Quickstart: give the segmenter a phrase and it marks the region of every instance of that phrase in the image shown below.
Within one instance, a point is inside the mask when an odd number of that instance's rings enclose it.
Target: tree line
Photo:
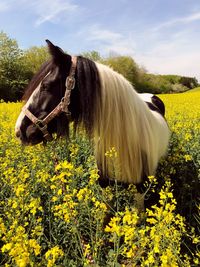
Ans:
[[[5,32],[0,32],[0,99],[7,101],[15,101],[20,100],[27,85],[31,78],[38,70],[43,63],[49,59],[49,55],[46,46],[42,46],[40,47],[34,46],[26,50],[20,49],[16,40],[11,38]],[[160,75],[150,74],[143,68],[138,65],[133,58],[129,56],[111,55],[106,58],[101,56],[97,51],[91,51],[89,52],[83,53],[83,56],[110,66],[115,70],[127,78],[133,85],[138,92],[161,93],[183,92],[198,86],[198,80],[194,77],[186,77],[175,75]]]

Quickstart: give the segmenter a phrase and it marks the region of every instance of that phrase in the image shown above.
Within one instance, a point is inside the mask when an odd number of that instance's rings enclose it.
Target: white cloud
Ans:
[[[106,53],[113,52],[119,54],[123,54],[130,55],[134,53],[135,49],[135,43],[131,37],[132,36],[126,36],[121,33],[120,33],[102,28],[98,25],[95,25],[87,29],[87,41],[93,43],[96,47],[95,49],[99,50],[101,52]]]
[[[98,41],[111,42],[121,39],[122,39],[122,34],[111,31],[105,29],[101,29],[101,28],[97,26],[94,26],[89,29],[89,35],[88,40],[94,41]]]
[[[120,31],[116,21],[116,27],[110,23],[110,28],[107,27],[106,23],[98,21],[98,17],[88,11],[86,5],[79,2],[79,7],[76,3],[79,1],[67,0],[37,0],[33,1],[25,0],[0,0],[0,12],[10,9],[15,12],[21,10],[30,16],[31,22],[34,17],[35,24],[39,33],[40,29],[45,31],[45,27],[39,29],[39,26],[47,22],[60,23],[65,27],[70,24],[70,31],[66,29],[67,33],[63,36],[61,32],[60,37],[63,41],[63,48],[67,43],[76,50],[73,52],[88,50],[98,50],[103,56],[107,56],[110,52],[123,55],[131,55],[137,62],[145,67],[149,72],[165,74],[177,74],[197,77],[200,81],[200,55],[199,51],[200,43],[199,33],[195,31],[196,25],[191,24],[200,20],[200,11],[196,10],[192,13],[188,15],[171,19],[161,23],[158,21],[158,26],[152,28],[152,24],[139,24],[139,28],[124,24],[124,31]],[[99,12],[105,13],[100,8]],[[78,27],[81,31],[77,32]],[[88,14],[91,15],[88,20]],[[65,38],[68,38],[67,42]]]
[[[25,0],[1,0],[0,5],[0,12],[7,11],[5,10],[11,9],[15,9],[20,7],[23,11],[25,9],[29,11],[36,16],[35,26],[39,26],[48,21],[54,22],[58,22],[61,18],[62,15],[68,16],[76,10],[78,9],[78,5],[72,4],[70,0],[37,0],[33,1]]]
[[[147,69],[150,73],[165,74],[175,74],[179,75],[195,77],[200,81],[200,71],[198,71],[200,68],[199,61],[200,63],[200,56],[199,56],[195,53],[190,53],[192,54],[184,55],[176,55],[169,57],[156,57],[155,55],[143,57],[138,57],[138,61],[139,61],[144,64]]]
[[[198,44],[195,44],[187,42],[183,42],[183,40],[173,39],[172,41],[161,43],[162,42],[157,42],[154,48],[149,50],[148,53],[144,54],[141,53],[137,54],[136,61],[145,66],[149,72],[153,73],[166,74],[174,74],[186,76],[196,77],[200,82],[200,56]]]
[[[187,16],[174,18],[170,20],[160,24],[160,25],[152,29],[152,31],[159,31],[163,29],[164,28],[172,27],[177,25],[186,24],[196,21],[199,21],[200,19],[200,12],[196,12]]]
[[[64,14],[67,15],[71,14],[69,13],[74,11],[79,7],[76,5],[72,4],[68,1],[64,0],[38,0],[33,2],[33,5],[35,9],[35,13],[38,15],[38,19],[36,21],[36,26],[38,26],[48,21],[54,22],[59,20],[59,17]]]
[[[94,26],[90,27],[79,33],[79,39],[83,36],[89,36],[84,40],[94,49],[105,55],[107,53],[112,52],[123,55],[130,55],[135,59],[137,63],[145,67],[150,73],[167,74],[174,74],[195,77],[200,81],[200,55],[199,51],[200,41],[196,39],[196,43],[190,41],[194,40],[194,36],[191,36],[191,32],[187,29],[183,29],[178,32],[173,33],[169,33],[169,36],[163,33],[152,35],[152,31],[145,31],[144,33],[140,33],[140,40],[136,40],[133,36],[122,33],[108,30],[98,25]],[[192,15],[188,19],[192,20]],[[193,19],[198,18],[195,15]]]
[[[186,16],[173,19],[159,25],[141,35],[141,39],[149,41],[141,48],[138,46],[135,55],[136,62],[144,66],[148,71],[152,73],[165,74],[174,74],[186,76],[196,77],[200,82],[200,55],[199,51],[200,43],[200,38],[199,34],[195,31],[195,27],[189,23],[195,22],[200,20],[200,11]]]
[[[1,1],[0,4],[0,12],[3,12],[9,9],[10,5],[8,2],[9,1]]]

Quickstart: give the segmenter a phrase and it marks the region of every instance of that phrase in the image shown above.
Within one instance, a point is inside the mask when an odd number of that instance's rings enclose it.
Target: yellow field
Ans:
[[[156,177],[149,177],[146,196],[158,192],[159,200],[149,209],[144,212],[138,209],[138,204],[135,200],[136,189],[133,185],[126,189],[118,185],[104,189],[100,188],[97,182],[98,172],[88,140],[81,133],[68,144],[63,140],[54,141],[46,146],[24,147],[19,144],[14,135],[14,125],[21,108],[21,103],[0,103],[0,185],[1,189],[0,194],[0,266],[17,266],[21,267],[30,266],[95,266],[128,266],[160,266],[164,267],[187,266],[200,266],[199,236],[200,220],[198,199],[199,195],[200,159],[200,92],[189,94],[161,95],[166,107],[166,117],[172,133],[168,156],[160,165]],[[112,216],[111,220],[105,221],[109,212]],[[109,155],[114,159],[115,155],[110,151]]]

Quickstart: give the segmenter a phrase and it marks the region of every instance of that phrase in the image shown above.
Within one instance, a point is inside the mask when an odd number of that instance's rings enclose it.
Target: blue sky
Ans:
[[[0,0],[0,29],[7,33],[11,38],[15,38],[22,49],[25,49],[35,45],[40,46],[45,44],[45,39],[48,39],[72,54],[77,54],[88,51],[95,50],[99,52],[103,56],[107,56],[111,53],[123,55],[130,55],[135,59],[137,63],[145,67],[150,73],[171,74],[178,74],[196,77],[200,80],[200,0],[100,0],[15,0]]]

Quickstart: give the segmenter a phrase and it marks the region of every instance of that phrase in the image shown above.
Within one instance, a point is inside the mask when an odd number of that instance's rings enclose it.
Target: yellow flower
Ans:
[[[41,247],[37,242],[36,240],[32,239],[31,240],[30,238],[29,243],[30,248],[34,250],[34,253],[36,256],[40,254],[41,248]]]
[[[109,232],[114,233],[119,236],[122,234],[120,225],[119,224],[121,219],[119,218],[121,217],[113,217],[109,223],[105,228],[105,232]]]
[[[4,245],[3,246],[1,250],[3,253],[10,250],[12,247],[12,243],[8,243]]]
[[[105,156],[108,157],[113,158],[117,158],[118,156],[117,152],[113,146],[112,148],[105,153]]]
[[[189,161],[191,161],[192,160],[192,156],[190,155],[184,155],[184,158],[186,162]]]
[[[64,252],[57,246],[56,246],[52,248],[45,253],[45,257],[47,261],[47,267],[51,267],[55,266],[55,264],[56,260],[62,258],[64,256]]]

